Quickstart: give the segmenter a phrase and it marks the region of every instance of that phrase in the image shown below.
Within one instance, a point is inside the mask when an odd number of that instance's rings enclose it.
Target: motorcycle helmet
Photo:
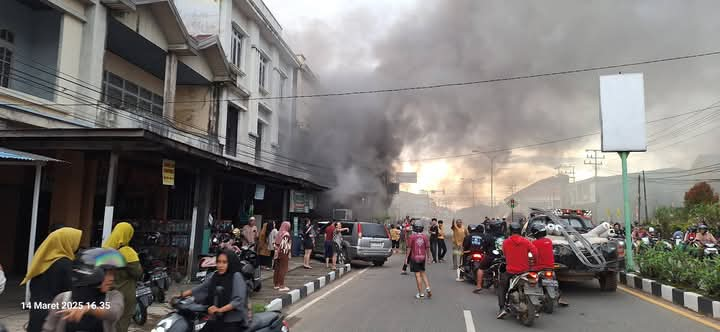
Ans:
[[[419,233],[422,233],[424,229],[424,226],[419,222],[417,222],[412,225],[413,232]]]
[[[697,232],[698,228],[697,226],[693,225],[691,226],[690,226],[688,230],[693,233]]]
[[[708,226],[704,224],[702,224],[698,226],[698,230],[700,231],[704,231],[702,230],[706,231],[708,230]]]
[[[468,233],[472,233],[476,231],[477,226],[473,224],[469,224],[467,227],[467,229]]]
[[[510,233],[513,234],[520,234],[522,230],[522,226],[517,222],[512,222],[509,227],[510,229]]]
[[[547,234],[547,230],[546,226],[542,223],[540,222],[536,222],[531,225],[530,232],[533,238],[537,239],[545,237]]]
[[[112,269],[122,268],[127,265],[125,260],[121,253],[115,249],[101,248],[93,248],[82,251],[73,263],[72,272],[72,284],[75,286],[97,286],[101,284],[105,276],[105,270]]]
[[[234,228],[232,232],[232,233],[235,237],[239,237],[241,234],[241,230],[238,228]]]
[[[480,224],[475,227],[475,232],[480,233],[485,233],[485,226],[481,224]]]

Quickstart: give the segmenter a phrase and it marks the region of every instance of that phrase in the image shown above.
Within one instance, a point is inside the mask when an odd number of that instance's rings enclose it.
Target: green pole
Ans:
[[[633,255],[632,240],[631,236],[632,232],[632,228],[630,214],[630,203],[628,183],[627,158],[630,152],[619,152],[622,164],[622,182],[623,190],[624,212],[623,210],[625,221],[625,259],[626,271],[630,272],[635,270],[635,267],[633,259]]]

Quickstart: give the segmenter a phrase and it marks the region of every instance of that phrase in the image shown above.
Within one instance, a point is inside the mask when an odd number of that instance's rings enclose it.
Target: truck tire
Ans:
[[[617,288],[617,273],[615,272],[607,272],[602,274],[599,278],[600,287],[602,291],[609,292],[615,292]]]
[[[374,262],[373,260],[373,265],[377,267],[380,267],[384,265],[385,261],[386,260],[375,260]]]

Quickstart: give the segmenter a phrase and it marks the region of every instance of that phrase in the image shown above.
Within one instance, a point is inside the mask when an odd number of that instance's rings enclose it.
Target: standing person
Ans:
[[[391,225],[391,228],[389,232],[392,243],[393,252],[395,255],[398,251],[399,247],[400,237],[401,231],[399,230],[399,226],[393,225]]]
[[[490,234],[485,232],[485,226],[481,224],[474,227],[470,225],[471,230],[464,240],[463,245],[463,261],[462,265],[464,269],[467,264],[470,269],[472,268],[471,263],[466,255],[479,251],[483,253],[483,258],[475,272],[476,289],[472,292],[477,294],[482,291],[482,284],[484,272],[486,270],[490,267],[494,258],[492,253],[495,243],[495,238]]]
[[[142,269],[137,252],[129,245],[134,234],[134,229],[131,224],[124,222],[120,222],[114,228],[109,237],[103,245],[103,248],[117,249],[125,259],[127,264],[126,267],[119,269],[115,272],[115,290],[119,291],[123,295],[124,301],[124,312],[117,324],[117,332],[127,332],[131,318],[135,311],[136,303],[136,286],[137,282],[142,276]]]
[[[446,244],[445,241],[445,236],[443,220],[439,220],[438,223],[438,254],[439,262],[443,263],[445,262],[444,258],[446,254],[447,250]]]
[[[308,269],[313,269],[310,265],[310,257],[312,253],[314,246],[314,236],[315,238],[313,226],[310,219],[306,217],[303,228],[301,236],[302,236],[302,241],[304,252],[303,268]]]
[[[429,231],[430,237],[430,250],[433,258],[432,263],[437,263],[437,258],[438,236],[439,231],[438,227],[437,220],[436,218],[432,218],[430,227]]]
[[[274,289],[284,292],[291,290],[285,286],[285,276],[289,268],[289,259],[291,248],[291,240],[289,231],[292,225],[287,221],[283,221],[278,234],[275,239],[274,245],[275,247],[275,261],[274,268],[275,268],[273,281],[274,283]]]
[[[338,254],[340,254],[343,249],[343,232],[349,231],[349,228],[344,228],[340,222],[336,222],[333,232],[333,239],[334,245],[336,250],[334,252],[332,262],[333,263],[332,268],[333,270],[337,269],[336,264]],[[349,263],[347,255],[344,263]],[[343,251],[343,255],[345,254]]]
[[[258,254],[260,265],[263,269],[268,270],[271,265],[271,253],[270,246],[268,241],[268,237],[271,231],[272,225],[272,221],[267,221],[262,225],[258,239]]]
[[[272,220],[272,226],[267,239],[268,247],[269,248],[271,253],[270,256],[270,260],[271,262],[269,266],[274,267],[275,248],[275,244],[276,238],[278,234],[278,226],[276,222]]]
[[[503,319],[507,314],[505,304],[507,291],[509,286],[509,281],[514,276],[529,271],[530,267],[528,253],[532,253],[534,258],[538,256],[538,249],[527,239],[520,235],[522,227],[519,223],[514,222],[510,224],[511,236],[503,242],[503,252],[506,258],[506,272],[502,273],[500,277],[498,296],[498,303],[500,310],[496,319]]]
[[[30,282],[30,303],[50,303],[59,294],[70,290],[72,286],[72,263],[75,258],[75,252],[78,250],[82,235],[82,231],[72,228],[64,227],[50,233],[37,249],[21,285]],[[28,332],[40,332],[49,310],[31,308],[29,315]]]
[[[116,332],[116,323],[120,318],[124,310],[123,298],[121,293],[112,289],[114,281],[115,270],[125,267],[126,263],[123,257],[117,250],[111,249],[94,248],[82,252],[79,259],[74,262],[72,274],[73,282],[71,290],[60,294],[55,297],[52,304],[53,307],[43,325],[43,332],[95,331],[100,332]],[[68,307],[69,302],[74,304]]]
[[[242,232],[243,240],[243,245],[250,245],[256,243],[256,239],[258,238],[258,232],[256,224],[256,220],[255,217],[251,217],[247,225],[243,226]]]
[[[201,332],[219,332],[244,331],[249,325],[248,319],[247,288],[245,281],[240,271],[241,263],[237,255],[231,250],[226,250],[219,253],[216,258],[217,266],[217,272],[213,274],[211,278],[206,278],[202,284],[181,293],[181,297],[194,296],[197,303],[203,303],[209,306],[207,310],[208,314],[214,315],[219,313],[223,315],[213,320],[208,320],[206,325],[202,328]],[[215,288],[221,285],[224,290],[217,299],[217,305],[215,305]]]
[[[410,262],[410,238],[412,234],[406,230],[408,229],[412,230],[414,225],[416,221],[411,219],[408,223],[403,226],[402,233],[405,239],[406,243],[406,250],[403,254],[404,258],[403,265],[401,271],[401,275],[407,275],[407,268]]]
[[[326,268],[330,268],[330,262],[332,259],[332,266],[335,267],[336,263],[335,264],[336,257],[334,254],[334,244],[333,240],[335,227],[335,223],[331,221],[325,229],[324,248],[325,261],[326,263]]]
[[[409,254],[410,266],[411,272],[415,273],[416,284],[418,292],[415,297],[418,299],[423,298],[427,294],[428,298],[432,298],[432,294],[429,281],[425,269],[426,260],[430,249],[428,237],[423,232],[423,226],[419,223],[413,227],[415,232],[410,238],[408,245],[410,253]],[[425,293],[423,293],[423,281],[425,285]]]
[[[457,278],[456,276],[456,281],[460,282],[465,280],[462,276],[459,267],[460,262],[461,264],[462,250],[462,246],[467,233],[466,229],[463,226],[463,222],[460,218],[456,220],[453,220],[452,224],[451,229],[453,233],[453,269],[456,270]]]

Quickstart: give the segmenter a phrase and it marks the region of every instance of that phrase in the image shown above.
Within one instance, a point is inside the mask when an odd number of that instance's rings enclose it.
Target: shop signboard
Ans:
[[[162,173],[163,185],[170,186],[175,186],[175,160],[162,159]]]
[[[291,191],[290,210],[293,213],[309,213],[309,208],[307,203],[307,197],[305,193],[301,191],[296,191]]]
[[[262,200],[264,199],[265,191],[265,185],[261,184],[256,184],[256,189],[254,199],[257,200]]]

